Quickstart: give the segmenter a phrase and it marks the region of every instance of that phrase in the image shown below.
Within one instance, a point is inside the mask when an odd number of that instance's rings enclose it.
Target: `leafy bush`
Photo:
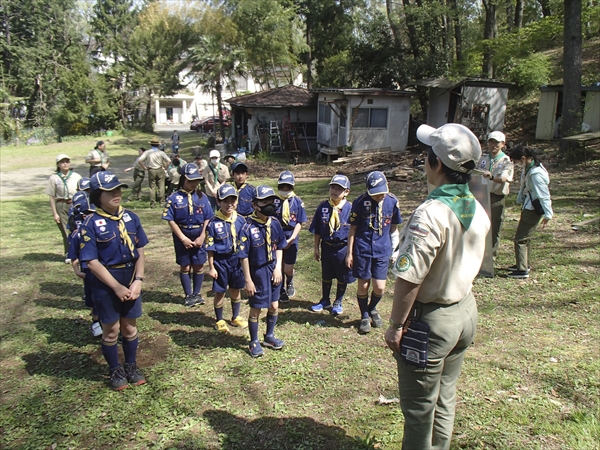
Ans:
[[[525,93],[536,89],[540,86],[548,83],[552,70],[551,60],[545,55],[540,53],[536,53],[524,58],[518,59],[514,59],[506,68],[502,78],[517,84],[517,88],[520,93]]]

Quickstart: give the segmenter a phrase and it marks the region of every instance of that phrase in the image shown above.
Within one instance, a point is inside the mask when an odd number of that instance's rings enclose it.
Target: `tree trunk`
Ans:
[[[523,26],[524,2],[525,4],[524,0],[517,0],[515,10],[515,16],[514,25],[517,30],[521,29]]]
[[[492,41],[495,36],[495,30],[497,29],[496,18],[496,0],[483,0],[484,7],[486,12],[484,34],[484,43],[485,47],[483,56],[482,77],[487,78],[493,78],[494,74],[493,61],[493,51],[491,47]]]
[[[582,34],[581,11],[581,0],[565,0],[564,5],[564,48],[563,65],[564,71],[562,115],[562,128],[561,137],[577,134],[581,132],[582,109],[581,102],[582,60]],[[568,141],[561,141],[561,151],[568,151],[570,147]]]
[[[151,114],[152,98],[152,93],[151,89],[148,93],[148,99],[146,105],[146,110],[145,121],[144,130],[147,132],[151,132],[153,131],[153,127]],[[156,111],[156,117],[158,117],[159,111]]]
[[[37,98],[40,93],[42,88],[41,83],[41,75],[36,75],[34,89],[31,95],[28,103],[27,110],[26,119],[25,119],[28,126],[34,126],[34,121],[35,115],[34,110]]]
[[[550,2],[549,0],[538,0],[538,3],[541,5],[543,17],[548,17],[551,15]],[[566,7],[566,3],[568,2],[565,2],[565,9]]]
[[[222,85],[220,79],[219,79],[216,84],[215,88],[217,100],[217,104],[219,117],[219,127],[222,139],[224,140],[225,136],[223,122],[222,96]],[[215,144],[216,142],[216,133],[215,134]],[[216,131],[216,125],[214,130]]]
[[[399,19],[399,14],[395,11],[394,4],[394,0],[386,0],[386,9],[388,20],[394,39],[395,45],[397,49],[402,49],[402,33],[400,24]]]
[[[312,40],[311,27],[308,16],[307,14],[306,23],[306,39],[308,50],[306,57],[307,73],[307,89],[311,89],[313,84],[312,75]]]
[[[414,24],[414,16],[410,9],[412,7],[409,0],[403,0],[404,9],[404,13],[406,18],[406,23],[408,31],[410,45],[416,63],[421,54],[419,46],[419,34]]]
[[[462,29],[460,23],[460,16],[456,0],[449,0],[450,7],[452,12],[452,17],[454,28],[455,50],[456,56],[456,60],[460,62],[464,61],[464,57],[462,49]]]

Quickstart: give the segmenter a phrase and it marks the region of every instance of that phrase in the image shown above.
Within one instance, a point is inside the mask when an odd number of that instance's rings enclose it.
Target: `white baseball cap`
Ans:
[[[209,154],[209,158],[220,158],[221,155],[220,154],[219,150],[214,149],[212,150],[211,150]]]
[[[506,142],[505,134],[499,131],[492,131],[488,136],[487,140],[494,140],[498,142]]]
[[[64,154],[58,154],[56,158],[56,163],[58,163],[63,160],[69,160],[70,162],[70,157],[68,155]]]
[[[478,139],[471,130],[460,124],[450,123],[442,126],[437,129],[427,125],[421,125],[417,130],[417,137],[419,141],[431,147],[436,156],[439,157],[443,164],[453,170],[463,173],[471,173],[472,170],[464,168],[462,165],[472,160],[475,164],[479,161],[482,153],[481,146]]]

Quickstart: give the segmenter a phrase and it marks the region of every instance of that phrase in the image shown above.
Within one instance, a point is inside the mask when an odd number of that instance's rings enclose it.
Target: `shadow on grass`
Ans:
[[[47,341],[49,344],[58,343],[65,343],[77,347],[84,347],[90,344],[99,343],[99,339],[92,336],[89,326],[90,322],[75,320],[68,318],[41,318],[32,322],[39,332],[47,335]]]
[[[296,300],[292,300],[289,302],[279,304],[280,313],[278,317],[278,324],[283,324],[287,322],[292,322],[303,325],[307,323],[324,327],[345,328],[351,328],[357,326],[358,321],[347,322],[348,315],[343,313],[338,316],[331,315],[327,310],[323,312],[314,312],[309,309],[314,303],[306,301]]]
[[[37,261],[35,262],[44,261],[56,262],[60,261],[64,263],[64,255],[56,253],[26,253],[20,258],[24,261]]]
[[[83,282],[53,282],[43,282],[39,284],[40,293],[50,294],[61,297],[66,297],[71,298],[74,296],[81,298],[83,294]],[[78,277],[77,280],[81,280]]]
[[[207,410],[203,415],[215,432],[221,436],[221,449],[225,450],[252,449],[306,448],[314,449],[359,450],[374,449],[374,447],[359,439],[347,435],[345,430],[336,426],[330,426],[320,423],[309,417],[282,418],[274,417],[264,417],[254,420],[248,420],[221,410]],[[179,448],[177,444],[184,444],[183,440],[179,443],[172,443],[174,447]],[[193,439],[190,435],[189,439]]]
[[[248,342],[248,338],[227,333],[219,333],[216,331],[207,331],[201,330],[189,332],[182,330],[169,331],[169,336],[174,343],[179,346],[197,349],[200,348],[227,348],[247,346]]]
[[[150,302],[157,303],[161,303],[182,304],[183,300],[181,296],[161,291],[145,290],[142,292],[143,298],[143,302],[146,303]]]
[[[97,363],[90,354],[73,351],[55,352],[40,351],[22,356],[23,361],[26,363],[25,369],[29,375],[43,375],[74,379],[86,379],[94,381],[99,381],[102,377],[102,373],[106,373],[106,365]]]
[[[194,327],[205,327],[212,328],[215,322],[213,318],[208,316],[196,307],[193,309],[191,308],[185,312],[176,312],[172,313],[159,311],[153,311],[148,314],[151,318],[158,321],[163,324],[173,324]]]
[[[41,307],[45,307],[66,310],[80,310],[84,311],[89,309],[82,300],[74,300],[70,298],[58,298],[54,299],[46,298],[42,298],[40,299],[34,299],[35,304]]]

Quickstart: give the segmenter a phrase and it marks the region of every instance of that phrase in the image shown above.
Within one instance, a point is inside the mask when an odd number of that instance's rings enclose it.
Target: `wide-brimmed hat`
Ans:
[[[421,125],[417,130],[417,138],[423,143],[431,147],[436,156],[441,160],[443,164],[453,170],[463,173],[471,173],[473,169],[468,169],[462,166],[472,160],[476,164],[479,160],[482,153],[481,146],[478,139],[469,128],[460,124],[450,123],[442,126],[437,129],[427,125]]]
[[[119,187],[128,188],[128,185],[120,182],[115,174],[108,171],[101,171],[96,173],[91,177],[90,181],[90,185],[91,191],[99,190],[106,191],[111,191]]]
[[[154,138],[148,143],[153,146],[158,146],[160,145],[160,141],[156,138]]]

